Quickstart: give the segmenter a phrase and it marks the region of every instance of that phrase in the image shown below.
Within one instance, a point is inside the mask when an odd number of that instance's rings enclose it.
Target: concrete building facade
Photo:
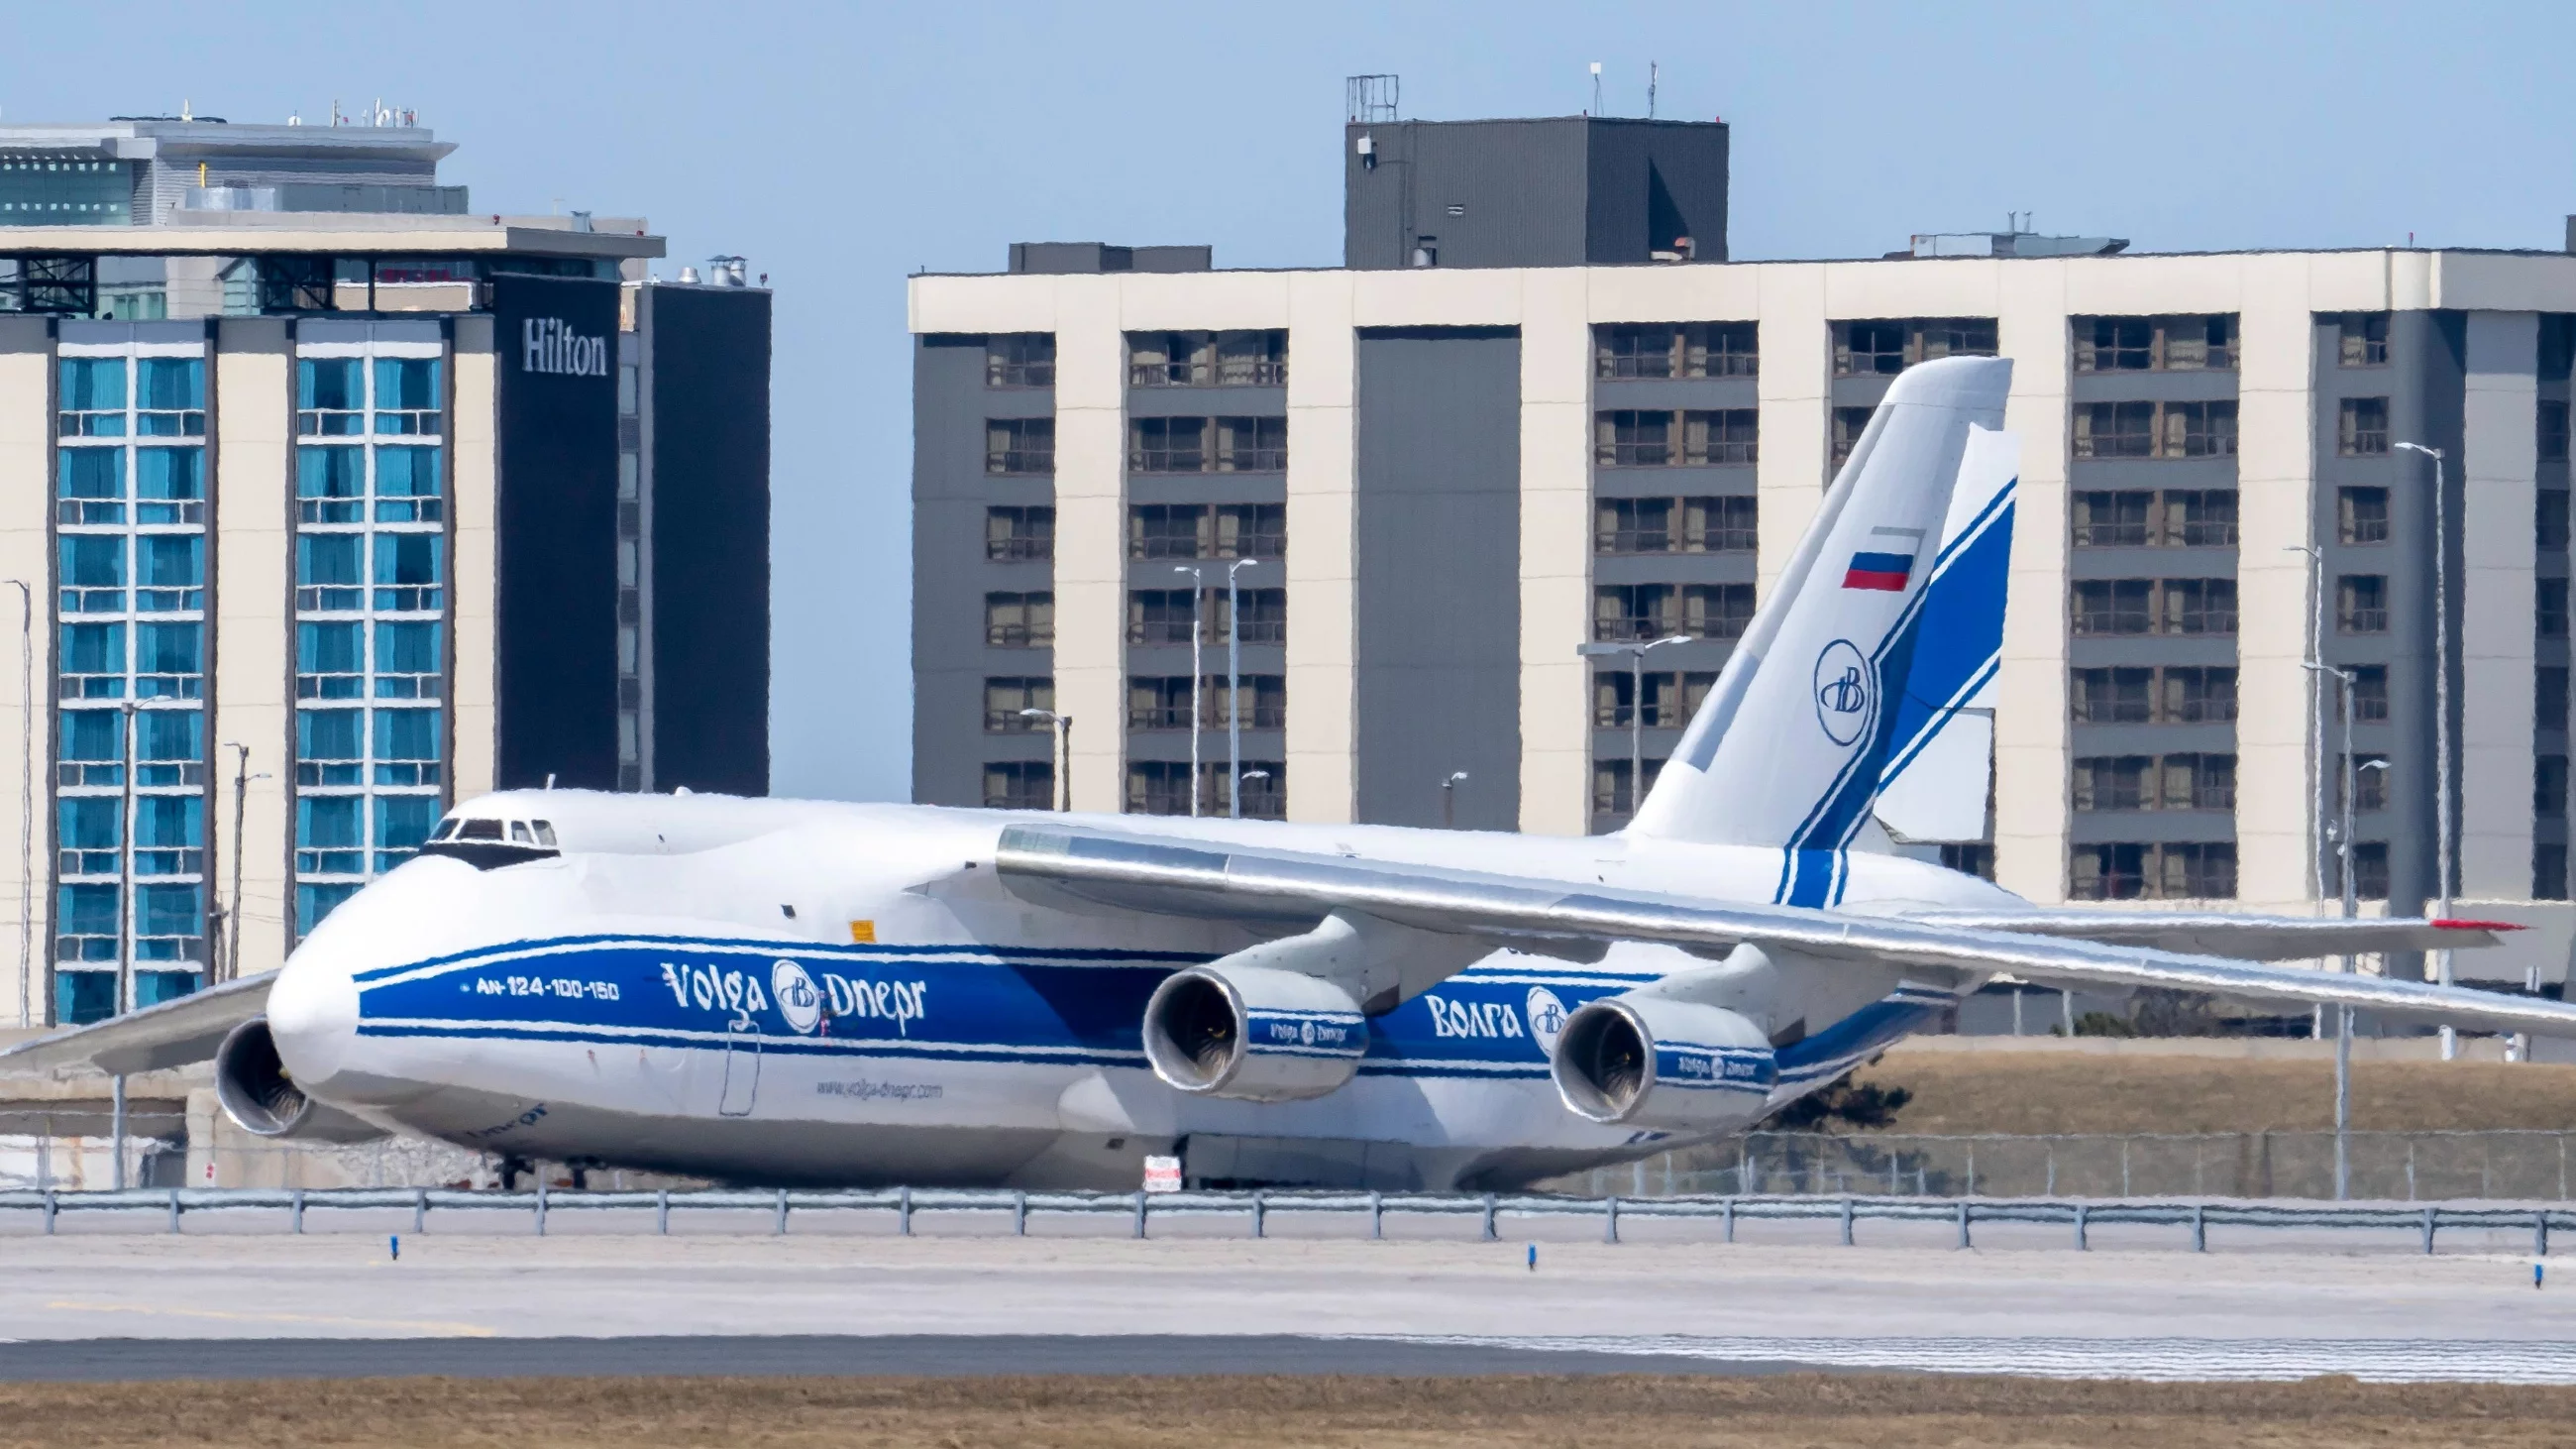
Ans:
[[[1988,352],[2017,362],[2008,422],[2025,443],[1989,839],[1943,850],[2034,900],[2225,901],[2247,909],[2325,910],[2340,891],[2341,694],[2352,694],[2356,882],[2365,900],[2411,909],[2436,893],[2435,595],[2448,598],[2456,896],[2529,906],[2564,954],[2567,881],[2568,398],[2576,254],[2454,250],[1950,256],[1921,245],[1876,260],[1468,267],[1434,264],[1281,271],[920,276],[909,284],[916,348],[916,798],[936,803],[1071,805],[1086,810],[1186,811],[1171,763],[1190,753],[1187,639],[1199,636],[1199,808],[1225,809],[1225,571],[1244,588],[1243,770],[1262,773],[1245,814],[1585,834],[1625,823],[1632,724],[1641,724],[1647,783],[1761,599],[1893,373],[1928,356]],[[1626,658],[1577,650],[1672,637],[1633,680]],[[1056,742],[1028,707],[1073,717],[1059,781]]]
[[[765,789],[768,295],[727,272],[707,284],[646,281],[642,264],[663,248],[638,222],[464,216],[432,172],[446,148],[412,127],[240,128],[193,122],[0,132],[10,210],[0,209],[0,576],[22,589],[25,698],[0,724],[24,771],[0,770],[26,829],[19,897],[24,968],[11,994],[27,1025],[90,1020],[273,966],[340,901],[404,860],[454,800],[505,786]],[[234,167],[164,204],[166,158],[183,143]],[[120,216],[52,208],[114,191],[134,198]]]

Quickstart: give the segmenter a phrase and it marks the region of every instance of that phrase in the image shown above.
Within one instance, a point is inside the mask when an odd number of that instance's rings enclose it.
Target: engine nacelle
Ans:
[[[1759,1116],[1778,1077],[1774,1053],[1762,1030],[1741,1014],[1721,1008],[1631,992],[1591,1001],[1568,1015],[1551,1058],[1551,1073],[1569,1110],[1598,1123],[1684,1131],[1719,1129]]]
[[[314,1101],[294,1083],[277,1050],[264,1015],[242,1022],[227,1035],[215,1056],[215,1082],[220,1104],[234,1124],[256,1137],[351,1143],[371,1141],[389,1134],[352,1115]]]
[[[1142,1032],[1149,1061],[1159,1079],[1182,1092],[1261,1102],[1291,1101],[1324,1096],[1349,1081],[1366,1049],[1367,1035],[1362,1008],[1349,992],[1331,982],[1301,972],[1221,961],[1185,969],[1167,978],[1147,1002]]]

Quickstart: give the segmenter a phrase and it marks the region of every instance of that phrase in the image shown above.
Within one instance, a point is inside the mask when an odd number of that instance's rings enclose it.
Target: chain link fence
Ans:
[[[2335,1133],[2322,1130],[2208,1134],[2067,1135],[2052,1136],[1760,1133],[1557,1180],[1544,1186],[1595,1196],[1874,1194],[1939,1197],[2083,1196],[2118,1197],[2334,1198]],[[2570,1134],[2537,1129],[2467,1132],[2349,1132],[2351,1199],[2406,1201],[2493,1199],[2564,1201],[2570,1196]]]

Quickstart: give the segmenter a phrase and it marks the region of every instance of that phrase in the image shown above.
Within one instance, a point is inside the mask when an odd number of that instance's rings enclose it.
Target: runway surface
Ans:
[[[573,1372],[801,1372],[1080,1372],[1238,1372],[1582,1370],[1739,1371],[1784,1363],[1963,1371],[2151,1373],[2163,1361],[2182,1377],[2216,1377],[2227,1362],[2270,1362],[2289,1375],[2444,1361],[2442,1376],[2576,1382],[2576,1286],[2533,1289],[2530,1259],[2504,1253],[2092,1251],[1680,1243],[1545,1243],[1531,1271],[1525,1243],[804,1236],[406,1235],[396,1262],[384,1237],[92,1234],[1,1241],[0,1377],[80,1373],[89,1353],[214,1371],[264,1359],[264,1371],[347,1361],[344,1372],[536,1372],[552,1361]],[[2063,1341],[2133,1344],[2058,1363],[2041,1350]],[[336,1350],[286,1341],[399,1341]]]

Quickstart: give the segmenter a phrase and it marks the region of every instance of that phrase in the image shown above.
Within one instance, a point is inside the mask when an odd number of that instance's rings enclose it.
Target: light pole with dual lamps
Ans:
[[[1586,643],[1578,646],[1577,655],[1588,657],[1612,656],[1624,653],[1630,656],[1632,685],[1629,706],[1631,743],[1629,780],[1631,797],[1629,815],[1632,820],[1642,803],[1644,792],[1642,772],[1643,665],[1646,653],[1656,647],[1691,642],[1693,635],[1673,634],[1649,641]]]
[[[2447,601],[2447,504],[2443,450],[2401,440],[2392,447],[2426,456],[2433,462],[2435,690],[2437,869],[2436,916],[2446,919],[2450,916],[2453,872],[2453,816],[2448,658],[2450,623]],[[2437,981],[2445,987],[2453,985],[2453,953],[2445,947],[2434,954]],[[2453,1060],[2457,1053],[2457,1029],[2445,1023],[2440,1029],[2442,1059]]]

